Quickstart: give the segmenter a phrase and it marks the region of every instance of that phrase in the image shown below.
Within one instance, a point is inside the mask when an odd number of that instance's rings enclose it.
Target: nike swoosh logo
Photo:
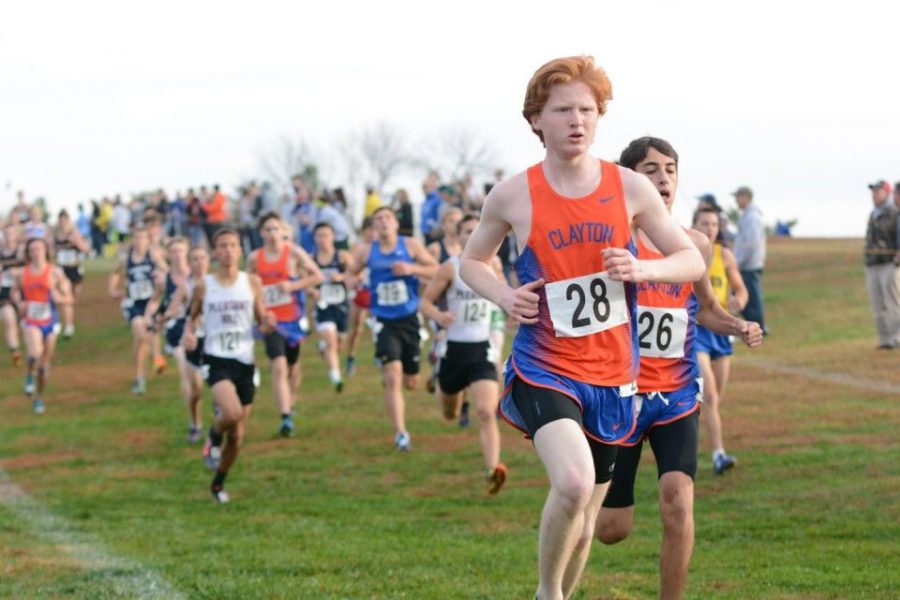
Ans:
[[[602,204],[604,204],[608,202],[614,198],[616,196],[605,196],[607,197],[603,197],[599,198],[599,202]]]

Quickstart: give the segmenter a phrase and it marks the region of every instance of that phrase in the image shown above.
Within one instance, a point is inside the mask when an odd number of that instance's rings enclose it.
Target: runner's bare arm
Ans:
[[[532,324],[537,322],[538,305],[539,297],[535,290],[543,286],[544,280],[540,279],[524,285],[514,290],[496,272],[493,265],[494,258],[504,238],[511,229],[509,221],[505,215],[508,210],[508,205],[515,200],[513,190],[504,182],[493,189],[485,200],[481,220],[471,235],[462,253],[460,264],[460,276],[473,290],[486,299],[498,305],[519,323]]]
[[[343,266],[345,273],[335,273],[332,277],[332,282],[342,282],[347,280],[347,272],[349,272],[355,263],[354,264],[354,259],[350,252],[343,250],[338,250],[337,252],[339,264]]]
[[[347,271],[350,275],[355,276],[359,274],[366,266],[368,259],[371,246],[368,244],[358,243],[349,254],[352,260],[348,267]]]
[[[423,291],[420,298],[419,310],[424,316],[437,322],[445,329],[451,325],[454,319],[453,313],[439,310],[435,304],[438,298],[447,290],[455,275],[455,266],[450,262],[446,262],[439,267],[435,275],[429,282]]]
[[[154,285],[153,294],[147,303],[144,314],[145,318],[151,320],[152,316],[155,315],[162,302],[163,297],[165,293],[166,283],[166,278],[157,270],[154,280]]]
[[[731,249],[722,247],[722,255],[729,287],[732,293],[729,299],[729,309],[732,313],[736,314],[740,313],[746,305],[749,298],[749,294],[739,270],[735,256]]]
[[[70,282],[60,267],[53,267],[52,273],[55,280],[53,283],[51,291],[51,297],[56,304],[63,305],[74,304],[74,299]]]
[[[189,351],[193,351],[197,346],[198,341],[196,335],[197,324],[202,314],[203,304],[205,296],[205,282],[202,280],[198,280],[194,287],[188,316],[182,336],[182,344],[185,350]]]
[[[762,330],[758,323],[746,321],[731,315],[719,304],[708,278],[704,277],[694,284],[694,292],[698,300],[699,309],[697,315],[697,323],[718,334],[739,336],[748,347],[755,348],[762,344],[763,337]]]
[[[257,274],[257,252],[253,250],[248,256],[246,262],[246,272],[249,274]]]
[[[266,311],[263,299],[263,287],[260,277],[256,275],[249,275],[250,284],[254,295],[254,314],[261,331],[266,334],[271,333],[277,323],[274,313]]]
[[[428,251],[420,240],[413,238],[406,238],[407,242],[407,248],[411,256],[417,263],[411,266],[411,274],[421,278],[428,279],[434,276],[439,266],[438,261]]]
[[[293,252],[296,263],[303,271],[304,275],[295,282],[291,282],[294,288],[286,291],[294,291],[306,288],[313,288],[324,281],[324,277],[319,267],[309,254],[301,246],[293,245]]]
[[[177,286],[166,310],[162,316],[162,320],[165,322],[173,318],[181,312],[188,296],[188,288],[187,284],[183,282]]]
[[[115,299],[118,299],[122,297],[122,293],[119,289],[119,285],[125,265],[126,257],[119,257],[116,262],[108,280],[108,292],[111,297]]]
[[[666,258],[654,260],[639,260],[625,248],[609,248],[604,251],[605,268],[612,280],[637,282],[648,281],[672,283],[695,281],[706,275],[706,269],[702,256],[686,233],[668,213],[658,191],[646,176],[624,168],[619,168],[628,209],[633,224],[642,230]]]

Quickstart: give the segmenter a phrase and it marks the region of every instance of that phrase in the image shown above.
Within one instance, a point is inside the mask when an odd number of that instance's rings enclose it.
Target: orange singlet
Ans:
[[[263,298],[266,309],[274,313],[279,322],[285,322],[296,321],[301,317],[295,297],[293,293],[281,291],[278,283],[291,280],[290,271],[288,267],[291,251],[291,244],[285,244],[283,251],[277,260],[270,262],[266,260],[265,248],[257,249],[257,273],[261,278],[263,286]]]
[[[638,317],[637,324],[640,355],[640,371],[638,381],[638,393],[677,391],[700,376],[693,345],[696,334],[696,317],[698,302],[691,283],[667,283],[643,282],[637,284],[638,300]],[[664,258],[662,254],[647,247],[638,236],[638,258],[642,260],[652,260]]]
[[[22,268],[22,288],[26,314],[24,319],[27,326],[44,327],[52,324],[55,320],[56,314],[51,295],[51,283],[50,279],[51,265],[47,264],[42,272],[33,275],[30,264]]]
[[[602,251],[607,248],[625,248],[636,254],[618,166],[601,160],[601,180],[596,190],[581,198],[565,198],[554,191],[545,177],[541,163],[527,170],[532,207],[531,234],[515,266],[522,285],[543,277],[546,283],[539,291],[539,322],[533,325],[521,325],[513,343],[512,366],[525,381],[531,381],[530,373],[540,371],[562,375],[575,381],[597,386],[620,386],[632,384],[637,379],[638,363],[637,341],[633,326],[636,316],[636,294],[634,284],[611,281],[606,273]]]

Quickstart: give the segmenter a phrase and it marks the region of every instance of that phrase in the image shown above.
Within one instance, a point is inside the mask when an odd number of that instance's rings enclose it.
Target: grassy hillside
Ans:
[[[150,379],[146,397],[130,396],[130,339],[116,305],[106,297],[102,267],[91,273],[79,309],[77,338],[60,343],[44,415],[36,418],[21,390],[21,371],[0,364],[0,598],[381,598],[531,598],[536,584],[537,525],[546,491],[545,475],[529,443],[503,424],[503,458],[511,470],[507,486],[497,497],[485,496],[476,431],[443,422],[435,401],[421,390],[407,396],[413,452],[395,452],[368,340],[360,356],[361,367],[341,395],[333,392],[313,343],[303,349],[304,380],[294,439],[277,437],[278,418],[266,376],[258,393],[243,452],[228,484],[232,504],[216,506],[208,496],[209,473],[200,465],[199,448],[185,443],[186,422],[172,362],[166,375]],[[900,534],[900,412],[894,386],[900,386],[899,352],[878,352],[865,289],[859,241],[786,240],[772,243],[764,283],[771,334],[758,352],[738,351],[722,411],[727,445],[741,459],[737,468],[715,479],[704,438],[696,484],[696,546],[687,588],[687,598],[897,598],[900,594],[896,547]],[[629,540],[613,547],[595,546],[577,599],[655,597],[660,530],[652,456],[647,454],[637,482],[635,529]]]

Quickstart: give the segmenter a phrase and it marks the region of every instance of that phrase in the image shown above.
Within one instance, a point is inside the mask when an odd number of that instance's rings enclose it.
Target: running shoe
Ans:
[[[463,401],[458,421],[458,426],[461,428],[466,428],[470,425],[469,410],[469,401]]]
[[[494,495],[498,493],[502,487],[507,477],[507,468],[503,463],[499,463],[487,476],[487,490],[490,495]]]
[[[324,358],[327,345],[325,341],[321,339],[317,341],[317,349],[321,357]]]
[[[212,497],[217,503],[224,504],[229,502],[230,498],[229,496],[222,486],[217,486],[213,485],[210,489]]]
[[[203,457],[203,462],[207,469],[214,471],[218,469],[221,458],[221,447],[212,445],[211,440],[207,436],[204,446],[202,455]]]
[[[37,396],[33,401],[33,409],[34,413],[39,415],[45,412],[46,408],[42,400]]]
[[[342,380],[337,380],[334,384],[335,391],[339,393],[342,392],[343,388],[344,385]]]
[[[75,326],[70,324],[65,326],[63,330],[63,340],[67,340],[72,338],[75,332]]]
[[[437,374],[433,372],[426,381],[426,386],[425,384],[426,391],[430,394],[434,394],[436,391],[436,386]]]
[[[36,389],[35,381],[33,376],[29,374],[25,376],[24,384],[23,388],[25,395],[30,395],[34,393]]]
[[[288,416],[282,418],[281,424],[279,432],[282,437],[292,437],[295,427],[293,422],[292,417]]]
[[[146,385],[145,380],[139,378],[134,380],[131,390],[132,394],[138,395],[142,395],[146,393]]]
[[[715,457],[713,461],[713,470],[715,475],[722,475],[725,471],[734,467],[737,461],[736,457],[726,454],[722,454]]]
[[[23,356],[21,351],[17,348],[12,350],[11,351],[11,356],[12,364],[16,367],[21,367],[23,363]]]
[[[411,438],[408,432],[398,432],[395,437],[395,446],[398,451],[409,451],[411,448]]]
[[[201,431],[199,427],[191,425],[189,429],[187,440],[189,444],[193,444],[198,442],[201,438]]]
[[[354,357],[347,357],[346,362],[346,366],[345,368],[346,374],[349,378],[355,374],[356,366]]]
[[[156,355],[153,360],[156,375],[162,375],[165,371],[167,366],[166,359],[161,355]]]

